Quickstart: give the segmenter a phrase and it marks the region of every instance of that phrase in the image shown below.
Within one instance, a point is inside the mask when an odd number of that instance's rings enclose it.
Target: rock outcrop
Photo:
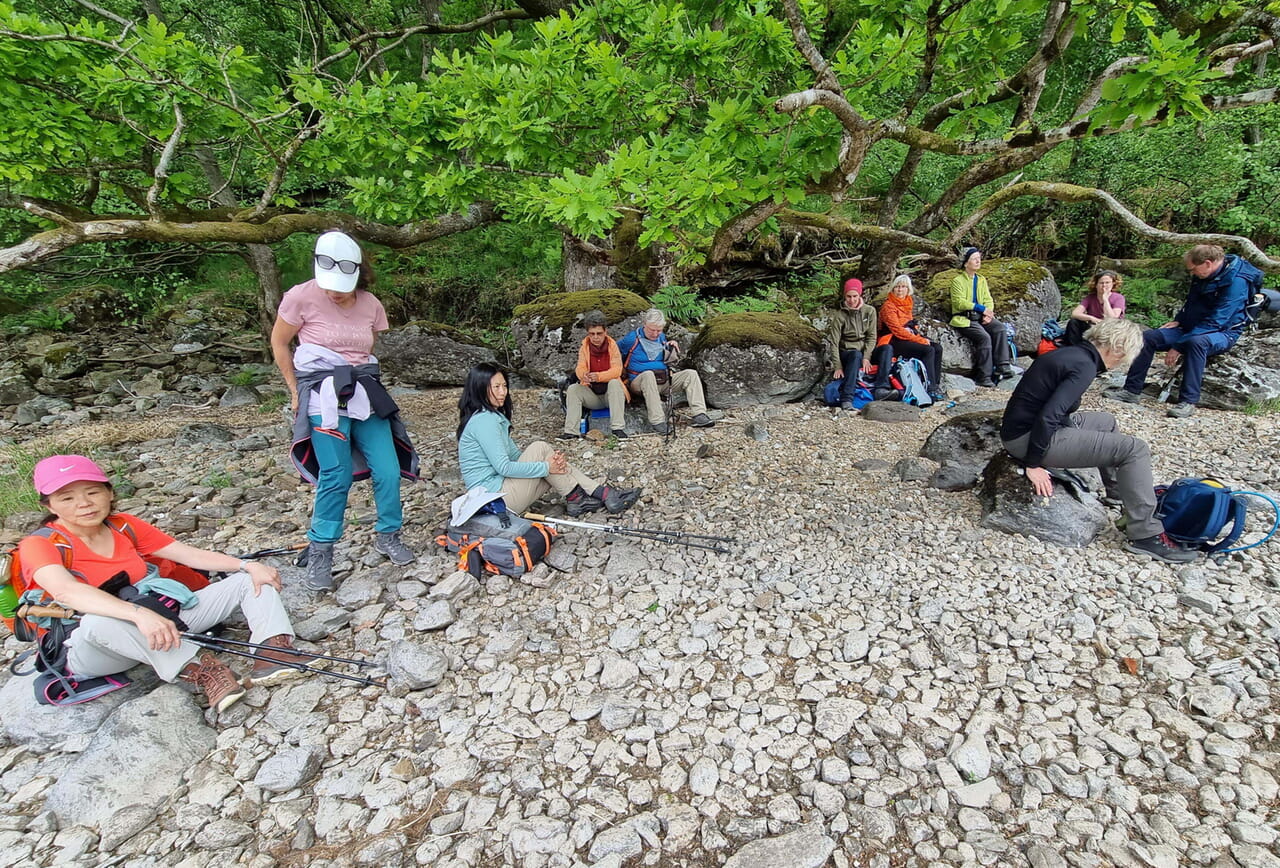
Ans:
[[[467,371],[474,365],[486,362],[493,363],[497,361],[495,354],[478,339],[447,325],[422,321],[417,321],[381,334],[375,344],[374,353],[384,371],[399,380],[418,387],[461,386],[465,381]]]
[[[756,404],[776,404],[799,400],[810,394],[824,374],[821,334],[797,315],[782,313],[741,313],[713,317],[707,322],[690,349],[690,360],[702,379],[709,405],[719,408],[741,407]]]

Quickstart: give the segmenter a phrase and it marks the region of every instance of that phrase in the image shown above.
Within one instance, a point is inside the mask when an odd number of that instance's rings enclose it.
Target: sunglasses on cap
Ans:
[[[335,266],[343,273],[348,275],[355,274],[359,268],[360,263],[349,260],[336,260],[328,255],[320,254],[314,254],[314,260],[316,265],[325,270],[332,270]]]

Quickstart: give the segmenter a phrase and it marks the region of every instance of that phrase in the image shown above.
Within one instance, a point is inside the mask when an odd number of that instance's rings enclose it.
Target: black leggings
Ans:
[[[939,388],[940,380],[941,346],[933,342],[922,344],[895,338],[876,350],[878,369],[874,385],[876,389],[889,387],[889,370],[893,356],[920,359],[925,366],[927,377],[927,388],[934,390]]]

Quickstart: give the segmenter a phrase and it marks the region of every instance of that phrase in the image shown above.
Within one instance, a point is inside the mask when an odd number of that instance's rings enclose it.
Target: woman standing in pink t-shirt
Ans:
[[[353,480],[372,475],[377,514],[375,549],[402,566],[416,558],[400,537],[403,518],[399,477],[417,478],[417,462],[395,404],[381,384],[377,360],[371,353],[377,333],[390,328],[382,303],[368,290],[373,281],[373,270],[364,262],[359,244],[343,233],[332,231],[317,239],[314,257],[314,279],[292,287],[282,299],[271,335],[272,354],[290,390],[295,419],[291,456],[303,477],[317,486],[309,535],[306,584],[316,590],[331,590],[334,547],[343,532],[348,493]],[[296,337],[299,345],[291,354],[290,345]]]

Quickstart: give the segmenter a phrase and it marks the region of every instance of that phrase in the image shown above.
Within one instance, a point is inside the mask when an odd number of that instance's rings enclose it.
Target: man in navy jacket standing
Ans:
[[[1184,256],[1184,263],[1192,279],[1186,302],[1173,320],[1158,328],[1145,331],[1143,348],[1131,365],[1123,388],[1107,390],[1106,397],[1128,403],[1139,403],[1149,367],[1157,351],[1167,351],[1166,366],[1175,364],[1179,353],[1185,357],[1181,388],[1177,405],[1168,410],[1169,417],[1184,418],[1192,415],[1200,399],[1201,387],[1207,357],[1228,351],[1236,343],[1246,323],[1246,308],[1253,290],[1261,283],[1262,274],[1258,269],[1234,254],[1226,255],[1220,246],[1201,244],[1190,249]]]

